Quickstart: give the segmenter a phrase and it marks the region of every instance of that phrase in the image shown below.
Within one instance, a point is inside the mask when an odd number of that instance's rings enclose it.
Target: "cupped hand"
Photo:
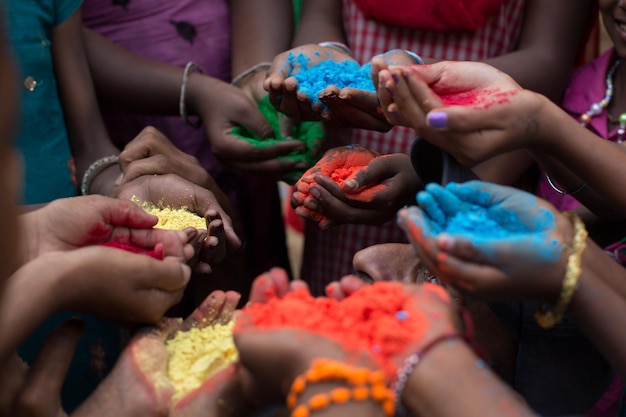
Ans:
[[[505,152],[533,145],[533,140],[537,135],[537,116],[545,105],[540,96],[523,89],[509,76],[493,67],[482,63],[444,61],[433,65],[389,66],[378,57],[372,65],[382,107],[389,122],[413,128],[421,136],[448,152],[464,165],[471,166]]]
[[[381,224],[392,219],[399,208],[413,201],[413,197],[419,188],[420,184],[407,155],[401,154],[380,155],[359,145],[330,149],[295,185],[290,204],[298,215],[318,222],[320,227],[327,228],[334,225],[348,223]]]
[[[321,117],[331,126],[357,128],[385,132],[391,129],[392,125],[386,118],[376,92],[353,88],[338,88],[334,86],[329,86],[320,92],[319,99],[326,107],[321,113]],[[417,63],[405,50],[396,49],[377,56],[388,65],[412,65]],[[377,79],[373,78],[373,86],[379,85]],[[371,63],[366,66],[370,69]]]
[[[460,289],[482,297],[498,300],[532,298],[542,300],[552,300],[559,293],[561,280],[565,270],[565,248],[573,236],[571,223],[548,203],[530,194],[514,188],[476,181],[460,184],[451,183],[444,188],[432,183],[417,196],[420,207],[411,207],[401,210],[398,215],[398,222],[412,242],[417,253],[437,278]]]
[[[234,224],[233,220],[225,209],[219,202],[215,194],[209,190],[173,174],[164,175],[152,175],[138,177],[120,188],[118,198],[149,203],[160,208],[168,207],[176,209],[184,207],[189,211],[207,219],[207,226],[208,236],[201,243],[198,254],[200,261],[208,264],[222,261],[225,255],[239,250],[242,244],[234,227],[240,228],[238,224]]]
[[[286,173],[297,170],[297,162],[286,158],[279,158],[307,148],[301,141],[292,140],[279,141],[265,146],[255,146],[247,141],[232,134],[233,127],[242,127],[259,137],[269,139],[275,136],[272,127],[258,108],[258,100],[253,100],[247,93],[237,87],[216,79],[212,80],[199,86],[197,93],[199,97],[197,101],[198,113],[202,120],[213,154],[225,165],[248,172],[277,178]]]
[[[88,245],[104,243],[113,241],[151,250],[159,243],[164,256],[172,256],[186,261],[191,255],[185,252],[185,245],[187,241],[187,233],[152,229],[159,219],[147,213],[132,202],[98,195],[85,196],[56,200],[38,210],[26,214],[21,217],[22,225],[29,233],[29,238],[26,242],[27,248],[27,261],[50,251],[68,251]]]
[[[309,67],[328,61],[336,62],[355,61],[352,57],[333,48],[320,46],[316,44],[307,44],[284,52],[276,56],[268,72],[267,78],[264,83],[264,88],[269,94],[270,100],[276,109],[294,120],[300,121],[311,120],[321,120],[322,103],[318,101],[299,90],[299,85],[295,75]]]
[[[162,415],[181,416],[205,414],[219,416],[237,416],[245,406],[244,402],[235,403],[231,401],[239,395],[234,370],[228,367],[217,373],[208,377],[200,387],[188,393],[178,400],[174,400],[175,391],[168,377],[168,353],[165,342],[179,331],[184,331],[192,327],[202,327],[225,323],[231,320],[240,296],[233,292],[214,291],[186,320],[174,319],[164,319],[156,326],[144,328],[137,332],[109,375],[99,386],[93,395],[86,400],[76,412],[77,416],[105,415],[110,416],[120,415],[129,416]],[[98,414],[102,409],[106,410],[106,414]]]

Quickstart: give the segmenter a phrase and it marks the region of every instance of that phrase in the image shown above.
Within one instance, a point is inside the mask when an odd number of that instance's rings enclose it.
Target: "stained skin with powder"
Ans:
[[[309,214],[312,219],[319,222],[327,218],[319,213],[312,211],[303,205],[306,198],[310,196],[310,187],[316,183],[315,178],[316,175],[323,175],[328,177],[338,184],[341,189],[344,191],[343,182],[354,179],[361,170],[366,169],[368,164],[380,155],[360,145],[349,145],[349,146],[331,149],[311,168],[304,174],[296,184],[294,198],[299,204],[295,209],[296,213],[303,211]],[[386,188],[387,184],[377,184],[372,186],[359,189],[355,192],[350,189],[350,193],[346,193],[346,197],[352,200],[361,201],[366,203],[372,201],[378,193]]]
[[[454,182],[443,187],[435,183],[427,185],[425,190],[418,193],[417,200],[427,217],[417,220],[426,236],[436,236],[446,234],[470,240],[488,258],[496,262],[495,256],[490,249],[499,243],[518,244],[547,262],[556,262],[564,249],[555,241],[546,238],[556,227],[554,215],[548,209],[538,205],[536,197],[529,194],[515,200],[516,205],[524,205],[525,211],[517,207],[517,211],[509,210],[506,205],[497,204],[491,193],[482,190],[479,181],[473,181],[460,186]],[[527,213],[524,218],[517,217],[516,212]]]
[[[311,65],[311,59],[303,54],[297,54],[289,53],[287,63],[289,67],[295,69],[289,74],[298,80],[298,91],[305,94],[311,103],[321,105],[325,107],[319,98],[319,94],[327,87],[333,85],[340,89],[345,88],[354,88],[372,92],[376,91],[371,76],[372,70],[370,62],[361,66],[356,61],[348,60],[338,62],[331,60],[324,60],[319,63]],[[320,57],[320,51],[315,54]]]
[[[259,148],[276,145],[278,142],[289,140],[299,140],[306,144],[306,148],[301,151],[295,151],[283,156],[278,157],[279,160],[283,159],[292,162],[303,162],[307,168],[313,166],[319,157],[318,148],[324,136],[324,128],[320,122],[299,122],[294,124],[291,132],[292,136],[289,139],[281,134],[280,119],[281,115],[276,110],[271,103],[268,96],[264,96],[257,104],[260,111],[269,123],[274,134],[273,138],[262,138],[250,130],[243,126],[239,126],[232,128],[230,133],[234,136],[244,140]],[[299,170],[284,175],[281,179],[289,184],[293,184],[302,174],[305,170]]]
[[[394,376],[399,365],[393,358],[410,350],[414,343],[424,337],[428,330],[428,322],[410,294],[405,291],[401,283],[393,282],[378,282],[363,287],[353,294],[341,301],[326,297],[314,298],[306,289],[299,289],[288,293],[282,298],[272,297],[265,303],[253,303],[243,309],[235,327],[235,332],[245,332],[247,325],[256,329],[272,329],[289,327],[307,330],[324,336],[339,343],[346,349],[352,352],[368,352],[391,379]],[[445,298],[449,297],[441,287],[424,283],[426,291],[432,291]]]

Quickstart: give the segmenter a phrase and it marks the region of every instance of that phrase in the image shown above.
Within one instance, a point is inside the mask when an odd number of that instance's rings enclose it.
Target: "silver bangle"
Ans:
[[[204,70],[197,64],[191,61],[186,64],[184,70],[181,85],[180,91],[179,104],[179,113],[181,118],[185,123],[194,128],[200,127],[201,123],[200,121],[196,122],[192,122],[188,117],[186,107],[186,91],[189,78],[191,73],[194,71],[204,74]]]
[[[325,41],[327,42],[322,42],[318,43],[318,46],[331,48],[348,55],[353,58],[353,54],[350,48],[345,44],[341,42],[331,41]]]
[[[240,73],[232,79],[231,84],[237,86],[240,81],[241,81],[249,75],[257,72],[263,70],[267,71],[271,67],[272,63],[270,62],[260,62],[248,68]]]
[[[586,182],[582,182],[584,183],[576,189],[570,192],[562,190],[555,185],[549,175],[546,172],[546,179],[551,188],[558,193],[562,195],[574,195],[580,192],[586,188],[587,184]]]
[[[119,163],[119,155],[111,155],[106,157],[101,158],[93,162],[87,169],[82,177],[81,186],[80,190],[82,195],[89,195],[89,187],[94,178],[103,170],[107,168],[112,165]]]

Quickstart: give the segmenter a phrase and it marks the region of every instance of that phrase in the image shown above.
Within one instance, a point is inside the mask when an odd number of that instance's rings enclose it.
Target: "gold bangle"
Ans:
[[[364,401],[370,398],[380,404],[386,416],[391,417],[395,412],[395,396],[393,391],[386,386],[384,373],[380,371],[375,371],[365,368],[358,368],[339,362],[328,359],[315,359],[312,364],[310,369],[293,381],[290,391],[286,399],[287,406],[292,410],[291,417],[308,417],[311,412],[323,409],[334,403],[341,404],[350,401]],[[314,383],[331,380],[345,381],[350,387],[335,388],[328,393],[317,394],[304,403],[298,404],[298,398],[306,388],[309,383]]]
[[[586,246],[587,231],[583,222],[577,215],[565,212],[564,214],[573,224],[575,231],[574,237],[568,249],[568,257],[565,275],[563,281],[560,296],[558,300],[551,311],[546,311],[545,306],[539,304],[535,313],[535,319],[541,328],[548,329],[553,327],[560,322],[575,292],[582,270],[581,266],[582,260],[582,255]]]

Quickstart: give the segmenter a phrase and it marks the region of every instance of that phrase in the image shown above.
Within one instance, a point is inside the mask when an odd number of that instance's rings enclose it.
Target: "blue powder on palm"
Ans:
[[[442,231],[454,235],[462,235],[474,241],[482,239],[499,239],[510,238],[515,235],[520,235],[529,234],[530,230],[525,226],[510,212],[511,218],[507,219],[494,219],[486,209],[482,207],[474,205],[470,210],[457,212],[454,216],[448,219],[445,226]]]
[[[302,54],[295,56],[292,52],[288,56],[288,65],[293,68],[299,68],[290,75],[296,78],[299,86],[298,90],[306,95],[312,103],[321,103],[318,97],[319,93],[327,87],[333,85],[339,88],[352,88],[374,92],[376,91],[371,76],[371,64],[367,64],[360,66],[356,61],[348,60],[337,62],[330,60],[324,60],[317,64],[311,66],[311,59]]]

